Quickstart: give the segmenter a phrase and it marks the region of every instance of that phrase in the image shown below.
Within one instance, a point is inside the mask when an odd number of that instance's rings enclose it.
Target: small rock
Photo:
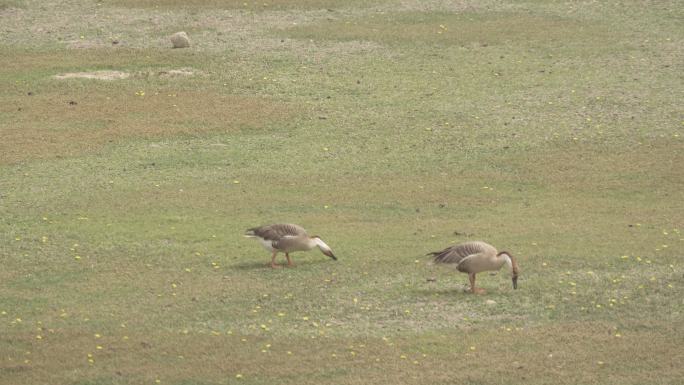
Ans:
[[[484,302],[488,305],[496,305],[496,301],[490,299],[488,300],[487,300]]]
[[[438,280],[434,277],[428,277],[427,280],[427,282],[435,282]]]
[[[173,48],[186,48],[190,46],[190,43],[188,35],[183,31],[174,34],[170,37],[171,43],[172,41]]]

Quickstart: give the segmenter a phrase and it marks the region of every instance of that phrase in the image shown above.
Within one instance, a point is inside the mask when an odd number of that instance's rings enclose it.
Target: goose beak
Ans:
[[[512,277],[513,288],[516,289],[517,289],[517,283],[518,277],[519,276],[515,275],[513,276]]]
[[[331,250],[323,250],[323,253],[327,256],[333,259],[333,260],[337,260],[337,257],[333,254]]]

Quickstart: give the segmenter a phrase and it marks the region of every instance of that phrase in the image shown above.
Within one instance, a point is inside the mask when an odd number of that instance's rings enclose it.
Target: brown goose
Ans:
[[[318,236],[309,236],[304,228],[294,224],[274,224],[248,229],[245,234],[245,237],[255,238],[259,240],[263,247],[273,254],[270,266],[273,268],[281,267],[275,264],[275,259],[278,252],[284,252],[288,262],[288,266],[293,266],[289,253],[296,251],[308,251],[317,247],[326,255],[335,260],[337,260],[330,247]]]
[[[452,246],[440,251],[430,253],[427,255],[433,255],[435,263],[454,264],[457,270],[461,272],[468,273],[471,287],[471,293],[483,294],[485,289],[476,288],[475,283],[475,277],[477,273],[485,271],[494,271],[498,270],[506,263],[512,275],[513,288],[517,290],[518,268],[516,261],[511,254],[505,251],[498,252],[494,246],[481,241],[471,241]]]

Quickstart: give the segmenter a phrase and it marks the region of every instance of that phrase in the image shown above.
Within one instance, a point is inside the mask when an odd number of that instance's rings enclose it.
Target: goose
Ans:
[[[513,288],[517,290],[518,266],[515,259],[509,252],[505,251],[498,252],[495,247],[487,243],[480,241],[471,241],[452,246],[440,251],[427,253],[433,257],[435,263],[454,264],[457,270],[469,274],[471,293],[482,294],[486,292],[484,289],[476,288],[475,283],[476,274],[485,271],[498,271],[505,263],[511,272]]]
[[[272,253],[271,268],[276,268],[281,267],[275,264],[275,259],[278,252],[284,252],[288,262],[288,266],[294,266],[290,257],[289,253],[296,251],[309,251],[316,247],[320,249],[322,253],[336,261],[337,259],[330,248],[318,235],[309,236],[304,228],[295,224],[272,224],[263,226],[251,228],[246,231],[245,237],[258,239],[264,248]]]

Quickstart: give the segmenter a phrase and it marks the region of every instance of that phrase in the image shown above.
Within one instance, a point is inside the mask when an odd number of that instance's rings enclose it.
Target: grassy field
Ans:
[[[684,237],[684,9],[679,1],[559,1],[389,0],[376,2],[324,0],[231,1],[207,0],[0,0],[0,345],[0,385],[212,384],[680,384],[684,375],[684,263],[681,248]],[[487,295],[475,296],[464,291],[468,276],[429,264],[425,254],[459,241],[483,239],[516,255],[522,270],[518,290],[512,291],[507,272],[477,276]],[[317,252],[294,254],[295,268],[267,269],[270,257],[257,242],[241,237],[246,228],[273,222],[294,222],[321,236],[335,251],[337,263]],[[117,80],[57,79],[58,74],[119,70],[129,77]],[[193,41],[190,49],[172,50],[167,36],[183,29]]]

